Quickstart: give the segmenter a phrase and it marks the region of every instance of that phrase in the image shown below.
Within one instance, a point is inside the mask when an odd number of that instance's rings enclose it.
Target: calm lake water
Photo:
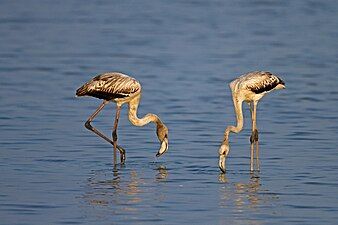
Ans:
[[[217,1],[119,1],[97,0],[86,4],[79,0],[64,1],[38,0],[20,1],[2,0],[0,4],[0,170],[0,225],[53,224],[260,224],[335,224],[338,220],[338,115],[337,111],[338,93],[338,1]],[[170,129],[170,149],[162,158],[154,157],[159,147],[153,123],[141,128],[130,125],[124,105],[119,126],[119,143],[128,151],[126,164],[113,169],[111,146],[84,128],[83,123],[101,102],[93,98],[74,98],[75,90],[94,75],[106,71],[121,71],[138,79],[144,87],[139,113],[140,117],[149,112],[158,114]],[[249,175],[250,123],[247,119],[242,133],[231,135],[231,150],[226,175],[219,174],[218,164],[218,149],[226,126],[235,122],[231,96],[227,83],[239,75],[254,70],[268,70],[282,76],[288,89],[271,93],[262,99],[258,107],[258,125],[260,133],[261,172]],[[111,103],[93,123],[111,136],[115,106]],[[245,104],[245,118],[249,118],[249,110]]]

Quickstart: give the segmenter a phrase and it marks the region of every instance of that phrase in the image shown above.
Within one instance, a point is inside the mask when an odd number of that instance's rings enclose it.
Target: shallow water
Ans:
[[[85,5],[80,1],[14,1],[6,0],[1,2],[0,13],[0,125],[1,129],[0,142],[0,224],[235,224],[334,224],[338,219],[338,166],[337,141],[338,120],[337,109],[338,5],[335,1],[194,1],[95,1]],[[112,163],[112,147],[85,129],[83,123],[99,104],[99,99],[74,97],[76,88],[96,74],[105,71],[121,71],[137,78],[144,87],[139,116],[150,112],[158,114],[170,129],[170,149],[164,156],[157,159],[155,155],[159,146],[152,124],[141,128],[130,125],[124,105],[119,127],[119,143],[128,151],[126,164],[114,170]],[[218,149],[225,127],[235,121],[230,93],[227,83],[238,75],[253,70],[269,70],[280,75],[286,82],[287,90],[273,92],[263,98],[258,107],[258,125],[260,133],[261,173],[249,174],[249,149],[250,121],[239,135],[231,135],[231,151],[227,164],[228,174],[220,175],[218,167]],[[115,107],[111,104],[93,123],[110,135]],[[249,118],[249,108],[245,105],[245,117]]]

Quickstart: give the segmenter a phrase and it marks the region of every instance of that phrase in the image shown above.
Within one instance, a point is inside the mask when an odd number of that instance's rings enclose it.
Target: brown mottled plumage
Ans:
[[[229,86],[230,86],[236,114],[237,126],[228,126],[225,131],[224,135],[224,139],[221,146],[219,150],[219,166],[222,172],[225,172],[225,161],[227,156],[229,152],[229,136],[230,132],[238,133],[242,130],[243,126],[243,121],[242,104],[243,100],[249,104],[252,118],[252,134],[250,138],[251,146],[251,151],[250,170],[253,171],[253,156],[254,148],[253,144],[256,144],[256,163],[259,171],[259,162],[258,157],[259,153],[258,144],[258,132],[256,124],[256,110],[258,102],[265,94],[273,90],[281,89],[285,89],[285,84],[283,80],[276,75],[266,71],[255,71],[243,75],[232,81]]]
[[[76,91],[76,96],[84,96],[86,95],[102,99],[109,100],[128,97],[132,94],[136,93],[136,92],[141,90],[141,86],[139,82],[133,78],[128,76],[121,73],[113,72],[109,72],[111,73],[106,73],[96,76],[92,79],[86,83]]]
[[[256,94],[259,94],[264,92],[268,92],[275,88],[278,84],[285,85],[284,81],[280,78],[277,76],[272,74],[272,73],[264,71],[254,71],[256,72],[251,72],[247,74],[245,74],[241,76],[237,79],[232,82],[240,82],[239,86],[240,85],[239,89],[246,89],[250,90]]]
[[[156,133],[161,144],[161,146],[157,154],[158,157],[168,150],[168,130],[158,116],[150,113],[142,118],[138,118],[137,111],[141,95],[141,85],[137,80],[124,74],[116,72],[108,72],[96,76],[75,91],[77,96],[92,96],[103,100],[103,102],[94,113],[90,116],[84,126],[98,135],[114,146],[114,164],[116,161],[116,148],[121,152],[121,162],[125,162],[125,150],[117,144],[117,128],[121,107],[124,103],[128,103],[129,107],[129,119],[134,126],[143,126],[151,122],[155,123],[157,127]],[[117,106],[113,132],[113,141],[100,132],[90,124],[97,115],[110,101],[115,102]]]

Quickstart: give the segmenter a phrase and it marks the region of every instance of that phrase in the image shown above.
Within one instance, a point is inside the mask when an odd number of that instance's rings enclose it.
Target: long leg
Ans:
[[[258,135],[257,124],[256,122],[257,102],[255,101],[250,104],[250,108],[252,120],[252,133],[250,138],[251,146],[251,157],[250,166],[250,170],[253,171],[254,151],[256,154],[256,163],[257,168],[258,172],[260,168],[259,161],[259,157],[258,159],[259,154]],[[256,147],[256,152],[254,149],[255,145]]]
[[[260,171],[259,153],[259,138],[257,126],[257,106],[258,102],[256,100],[254,103],[254,114],[253,112],[254,119],[254,123],[255,131],[254,129],[255,135],[254,135],[255,137],[256,153],[256,165],[257,171]]]
[[[94,127],[91,124],[91,123],[93,120],[98,114],[109,102],[109,101],[104,100],[102,103],[96,110],[88,119],[85,123],[85,127],[89,130],[93,132],[111,144],[114,145],[114,142],[99,131]],[[116,147],[121,151],[120,149],[123,149],[119,146]],[[116,162],[116,158],[114,158],[114,162]]]
[[[125,150],[117,144],[117,139],[118,141],[117,135],[117,131],[118,123],[120,115],[121,107],[120,105],[117,105],[116,110],[116,114],[114,124],[112,135],[113,139],[114,151],[114,160],[116,157],[116,150],[117,148],[120,152],[120,159],[121,163],[124,163],[125,159]]]
[[[252,133],[250,137],[250,171],[253,172],[254,168],[253,169],[253,164],[254,158],[253,160],[254,152],[254,144],[253,146],[254,140],[254,115],[253,111],[254,111],[253,107],[253,103],[251,101],[249,104],[251,114],[252,124]]]
[[[254,169],[253,167],[254,161],[254,153],[256,153],[256,164],[258,172],[259,170],[259,161],[258,157],[259,153],[258,136],[257,123],[257,113],[257,103],[258,102],[254,101],[249,104],[250,108],[252,123],[252,132],[250,138],[250,144],[251,142],[250,149],[250,169],[251,173]],[[256,146],[256,150],[255,152],[255,148]]]
[[[257,171],[260,171],[260,167],[259,154],[259,143],[257,139],[256,144],[256,161]]]
[[[95,128],[91,125],[91,123],[93,120],[104,107],[107,103],[108,105],[108,101],[104,100],[103,102],[97,109],[88,119],[85,123],[85,127],[89,130],[90,130],[108,142],[112,144],[114,143],[110,140],[110,139],[100,132]]]

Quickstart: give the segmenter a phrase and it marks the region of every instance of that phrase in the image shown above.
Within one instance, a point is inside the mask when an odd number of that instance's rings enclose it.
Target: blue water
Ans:
[[[0,4],[0,189],[0,225],[49,224],[285,224],[334,224],[338,219],[338,116],[337,112],[338,34],[338,3],[334,1],[216,1],[117,1],[99,0],[88,3],[78,0],[65,1],[39,0],[20,1],[2,0]],[[120,71],[135,77],[144,86],[139,116],[151,112],[159,115],[169,128],[170,150],[161,158],[154,157],[160,145],[156,138],[154,124],[136,128],[129,123],[124,105],[119,126],[119,143],[128,151],[126,164],[113,169],[111,146],[84,128],[83,123],[101,102],[93,98],[74,98],[75,90],[94,75],[106,71]],[[231,135],[231,150],[227,165],[227,175],[220,174],[218,167],[218,150],[225,127],[235,121],[230,91],[227,83],[239,75],[254,70],[268,70],[281,76],[286,81],[287,89],[271,93],[262,99],[258,107],[258,126],[260,133],[261,173],[249,174],[249,151],[250,122],[246,120],[244,132]],[[111,103],[93,123],[110,136],[115,106]],[[245,105],[245,118],[249,118],[249,108]]]

